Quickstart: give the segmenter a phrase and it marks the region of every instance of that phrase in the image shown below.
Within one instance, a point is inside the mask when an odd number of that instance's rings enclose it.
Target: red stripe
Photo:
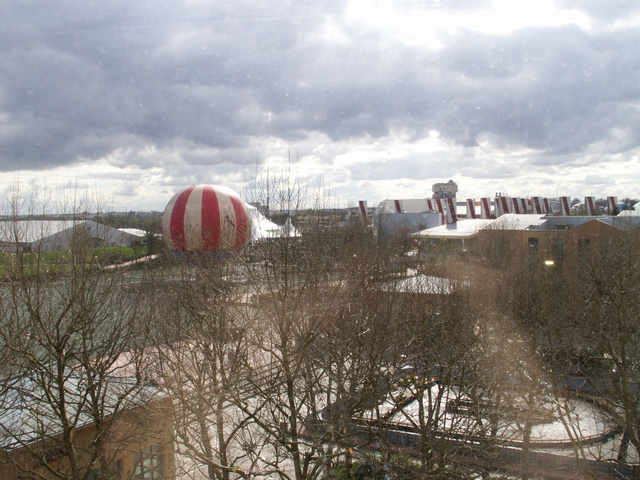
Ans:
[[[481,201],[481,218],[485,219],[489,219],[490,217],[490,213],[489,200],[486,198],[482,198]]]
[[[474,219],[476,218],[475,209],[475,201],[472,199],[467,199],[467,205],[468,213],[467,217],[470,218]]]
[[[203,250],[218,250],[220,246],[221,229],[220,222],[220,215],[218,199],[214,188],[210,185],[205,185],[202,196],[202,212],[201,221],[202,229],[201,233],[202,237],[202,246]]]
[[[195,186],[193,186],[186,189],[181,193],[179,195],[171,211],[170,224],[170,236],[174,249],[180,251],[186,250],[186,241],[184,227],[184,221],[186,208],[188,201],[188,199]]]
[[[533,199],[534,213],[539,214],[541,214],[542,210],[539,197],[534,197]]]
[[[234,196],[229,196],[234,209],[236,221],[236,231],[234,248],[242,248],[247,243],[248,237],[248,222],[246,210],[240,199]]]
[[[503,214],[507,214],[511,212],[510,211],[507,198],[505,197],[501,197],[501,199],[500,199],[502,203]]]
[[[456,206],[454,202],[453,198],[448,197],[447,200],[448,208],[449,212],[448,217],[450,221],[450,223],[457,223],[457,219]]]
[[[513,209],[515,214],[520,214],[521,212],[520,208],[519,199],[515,198],[512,199],[512,203]]]

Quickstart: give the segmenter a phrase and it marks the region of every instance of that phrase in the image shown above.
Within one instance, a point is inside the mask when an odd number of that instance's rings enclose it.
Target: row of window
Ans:
[[[564,247],[564,239],[560,238],[552,238],[551,241],[551,249],[553,253],[558,254],[562,254]],[[529,253],[539,253],[539,238],[535,237],[529,237],[528,240]]]
[[[552,253],[559,255],[563,253],[564,247],[564,238],[552,238],[551,241],[551,247]],[[532,238],[528,238],[528,242],[529,252],[535,254],[539,253],[539,238],[535,237],[530,237]],[[590,244],[590,239],[586,238],[581,238],[583,239],[578,239],[576,244],[579,252],[584,252],[589,248]]]

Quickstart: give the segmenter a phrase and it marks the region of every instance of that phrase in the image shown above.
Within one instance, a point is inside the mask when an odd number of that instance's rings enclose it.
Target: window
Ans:
[[[564,248],[564,239],[562,238],[553,238],[552,241],[552,250],[553,254],[557,256],[561,256],[563,254]]]
[[[537,254],[538,253],[539,245],[539,239],[534,237],[528,239],[529,252]]]
[[[152,445],[135,454],[134,459],[134,476],[135,480],[158,480],[162,479],[162,466],[163,462],[162,445]]]
[[[578,247],[578,253],[581,254],[587,253],[585,252],[589,250],[590,244],[590,239],[589,239],[581,238],[583,239],[578,239],[577,243]]]

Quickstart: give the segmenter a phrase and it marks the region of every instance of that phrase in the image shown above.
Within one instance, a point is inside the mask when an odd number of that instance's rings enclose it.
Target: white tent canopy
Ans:
[[[276,224],[268,219],[263,215],[252,205],[247,205],[247,209],[251,223],[251,241],[254,242],[269,239],[288,237],[299,237],[300,235],[296,228],[292,225],[290,217],[282,226]]]

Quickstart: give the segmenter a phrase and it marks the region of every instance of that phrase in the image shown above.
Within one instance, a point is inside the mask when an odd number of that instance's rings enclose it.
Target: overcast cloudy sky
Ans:
[[[636,0],[162,0],[57,0],[13,0],[0,2],[0,188],[18,184],[54,192],[77,188],[98,190],[116,210],[162,210],[174,192],[195,183],[225,184],[241,193],[258,172],[276,168],[290,157],[295,172],[346,205],[364,199],[372,205],[385,198],[426,198],[435,182],[457,181],[461,198],[491,196],[500,191],[515,196],[548,195],[640,197],[640,3]]]

